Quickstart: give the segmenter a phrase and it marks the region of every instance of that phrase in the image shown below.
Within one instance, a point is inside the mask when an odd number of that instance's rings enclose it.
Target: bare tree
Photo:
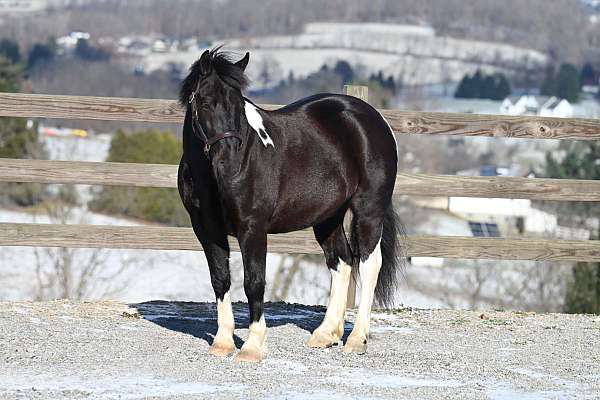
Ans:
[[[35,300],[60,299],[83,299],[93,297],[111,297],[125,289],[124,283],[117,283],[118,279],[135,260],[124,258],[117,268],[107,273],[106,263],[109,252],[103,249],[43,248],[34,248],[36,288],[34,296]],[[43,206],[43,210],[52,223],[65,224],[77,220],[77,213],[81,211],[81,207],[75,201],[76,193],[73,187],[62,186],[59,190],[59,195],[57,199],[46,201]],[[84,218],[80,217],[77,222],[83,222]]]
[[[467,308],[471,309],[488,308],[497,308],[541,312],[555,312],[563,310],[567,278],[571,270],[564,265],[545,262],[487,261],[461,260],[445,260],[443,267],[419,267],[419,271],[409,270],[407,281],[409,287],[439,301],[452,308]],[[429,279],[423,280],[422,275],[427,275]]]

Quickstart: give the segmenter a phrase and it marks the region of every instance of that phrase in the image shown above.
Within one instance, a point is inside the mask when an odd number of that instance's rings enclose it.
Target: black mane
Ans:
[[[223,81],[230,86],[241,91],[245,89],[249,82],[247,77],[242,69],[235,65],[233,61],[233,53],[220,51],[220,46],[210,50],[210,59],[212,68]],[[190,72],[186,78],[182,82],[179,95],[179,100],[182,105],[186,105],[190,96],[196,88],[199,80],[201,77],[200,58],[190,67]]]

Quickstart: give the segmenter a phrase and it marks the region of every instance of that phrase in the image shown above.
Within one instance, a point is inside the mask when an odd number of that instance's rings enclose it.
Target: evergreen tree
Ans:
[[[497,77],[497,81],[496,94],[494,100],[502,100],[509,96],[511,96],[510,95],[512,91],[511,86],[508,80],[504,74],[498,74]]]
[[[476,98],[498,100],[502,100],[511,94],[510,84],[504,74],[485,75],[479,69],[473,76],[465,75],[461,81],[455,93],[455,98]]]
[[[600,179],[600,143],[592,142],[573,142],[564,144],[562,149],[567,152],[560,162],[549,153],[547,158],[545,176],[552,178],[591,179],[595,180]],[[572,278],[567,287],[565,302],[565,311],[571,313],[593,313],[600,314],[600,263],[585,263],[581,262],[574,265]],[[562,222],[574,226],[583,227],[592,230],[592,238],[598,239],[599,235],[597,229],[586,225],[590,218],[600,216],[600,204],[588,202],[570,202],[570,203],[551,206]]]
[[[578,102],[581,90],[581,85],[579,72],[575,66],[571,64],[561,64],[557,78],[557,88],[556,95],[560,98],[565,99],[572,103]]]
[[[21,60],[20,52],[18,44],[14,41],[9,39],[2,39],[0,42],[0,55],[5,57],[13,64],[18,64]]]
[[[56,55],[56,44],[53,38],[50,38],[46,44],[42,44],[38,43],[33,46],[28,55],[27,66],[27,70],[30,70],[36,66],[52,61]]]
[[[350,64],[347,61],[341,60],[336,63],[334,68],[334,72],[342,78],[343,84],[348,84],[352,82],[354,78],[354,71]]]
[[[93,47],[89,42],[89,40],[83,39],[78,39],[74,53],[74,54],[83,60],[90,61],[106,61],[110,58],[110,54],[104,50],[100,48]],[[179,70],[173,74],[179,77]]]
[[[555,75],[554,66],[548,66],[546,70],[545,76],[540,88],[540,94],[544,96],[557,96],[557,83]]]
[[[475,83],[472,77],[467,74],[461,80],[455,93],[455,98],[473,98],[476,91],[475,88]]]
[[[589,63],[586,63],[583,67],[581,71],[580,78],[581,85],[594,85],[598,84],[596,77],[596,71],[593,66]]]
[[[487,99],[494,99],[496,90],[496,81],[494,77],[489,75],[482,78],[480,83],[479,88],[478,98]]]
[[[384,87],[391,90],[391,91],[396,92],[396,83],[393,77],[394,76],[389,76],[386,80],[384,84]]]

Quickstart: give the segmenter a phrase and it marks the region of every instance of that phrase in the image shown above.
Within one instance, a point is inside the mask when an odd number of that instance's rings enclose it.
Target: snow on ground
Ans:
[[[89,398],[140,399],[150,397],[160,399],[433,399],[521,399],[540,400],[569,398],[594,399],[600,389],[600,366],[599,361],[600,317],[581,315],[438,310],[399,310],[373,313],[367,354],[344,354],[339,345],[328,349],[310,349],[304,345],[311,332],[323,319],[324,308],[280,303],[266,303],[267,340],[266,359],[258,366],[235,362],[229,357],[222,359],[210,356],[208,348],[216,332],[216,312],[214,303],[152,302],[126,305],[113,302],[37,302],[0,303],[0,330],[4,335],[0,350],[0,398],[73,399]],[[236,326],[234,339],[238,349],[247,334],[248,312],[245,304],[233,303]],[[357,312],[349,311],[344,335],[351,331]]]

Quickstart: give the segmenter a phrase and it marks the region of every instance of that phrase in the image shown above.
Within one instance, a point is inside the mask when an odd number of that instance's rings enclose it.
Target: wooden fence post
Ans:
[[[344,85],[344,94],[356,97],[361,99],[366,102],[368,102],[368,86]],[[356,281],[354,273],[348,286],[347,303],[347,308],[354,308],[356,304]],[[351,213],[347,213],[344,219],[344,226],[348,235],[350,231],[349,228],[351,221]]]

